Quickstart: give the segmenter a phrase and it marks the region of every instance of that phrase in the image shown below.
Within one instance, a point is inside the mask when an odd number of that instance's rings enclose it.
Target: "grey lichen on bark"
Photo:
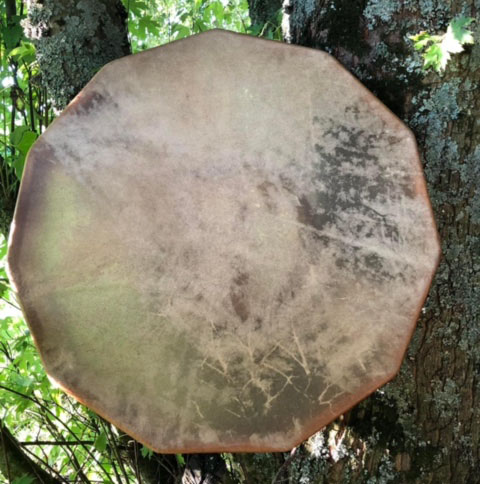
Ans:
[[[27,19],[23,23],[26,36],[32,40],[37,50],[37,58],[41,73],[41,78],[57,108],[62,109],[84,86],[102,66],[115,59],[130,54],[130,46],[128,37],[126,12],[120,0],[30,0]]]

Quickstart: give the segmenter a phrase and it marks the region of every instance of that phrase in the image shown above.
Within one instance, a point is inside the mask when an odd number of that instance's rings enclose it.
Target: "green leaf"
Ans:
[[[27,155],[31,147],[35,141],[38,137],[39,136],[35,133],[31,131],[25,131],[20,141],[17,146],[18,150],[25,155]]]
[[[23,154],[26,155],[33,144],[38,137],[36,133],[32,131],[26,126],[20,126],[13,131],[10,136],[10,140],[11,144]]]
[[[447,35],[449,30],[453,38],[461,45],[469,44],[473,44],[474,42],[472,31],[466,28],[475,20],[471,17],[464,17],[462,16],[452,20],[448,28]]]
[[[468,44],[473,44],[474,42],[472,32],[466,28],[473,20],[473,18],[461,17],[456,19],[452,20],[442,41],[442,49],[450,53],[459,53],[463,51],[463,45]]]
[[[133,12],[134,15],[138,17],[142,17],[144,13],[148,8],[148,6],[145,2],[141,1],[130,0],[129,4],[129,8],[131,12]]]
[[[442,40],[441,45],[442,50],[448,53],[459,53],[463,51],[462,44],[452,35],[452,31],[449,25],[447,32]]]
[[[417,50],[421,50],[425,47],[426,47],[428,43],[432,41],[432,36],[428,33],[424,31],[423,31],[419,33],[420,34],[409,36],[409,37],[414,43],[414,48]]]
[[[182,454],[175,454],[176,459],[178,464],[182,467],[186,466],[185,465],[185,460]]]
[[[3,261],[4,257],[5,258],[7,251],[7,247],[8,247],[7,243],[7,239],[5,237],[1,236],[0,239],[1,240],[0,245],[0,261],[4,262]]]
[[[254,36],[259,36],[263,28],[264,27],[260,24],[253,24],[255,25],[251,25],[248,30],[248,34]]]
[[[186,37],[190,35],[191,31],[188,27],[185,26],[180,24],[176,24],[172,29],[172,33],[176,33],[175,39],[180,39]]]
[[[14,49],[20,42],[23,36],[23,30],[20,24],[21,17],[17,15],[11,18],[8,25],[1,27],[1,35],[7,51]]]
[[[153,451],[154,450],[150,449],[144,445],[143,445],[141,449],[141,454],[143,458],[147,458],[150,459],[153,455]]]
[[[423,52],[424,61],[423,69],[434,68],[438,73],[445,69],[447,64],[453,54],[462,52],[464,44],[471,44],[475,42],[471,31],[467,28],[475,19],[462,16],[452,20],[449,25],[445,34],[441,35],[431,35],[426,32],[420,32],[419,34],[408,37],[414,42],[414,49],[419,50],[427,49]]]
[[[18,126],[10,135],[10,143],[15,147],[19,144],[24,133],[29,130],[28,126]]]
[[[97,451],[102,452],[104,452],[107,446],[107,437],[105,433],[101,432],[97,437],[95,440],[94,445]]]
[[[28,152],[38,136],[37,134],[32,131],[26,126],[19,126],[10,134],[10,142],[19,152],[17,156],[13,159],[11,163],[19,180],[21,179],[23,173],[25,162]]]
[[[149,15],[144,15],[139,21],[139,30],[143,32],[144,32],[144,36],[148,32],[154,35],[158,35],[158,28],[156,24],[152,19],[153,18]]]
[[[33,44],[29,42],[23,42],[22,40],[21,45],[11,50],[10,55],[12,57],[17,61],[23,61],[28,64],[31,64],[35,59],[35,48]]]
[[[438,72],[445,68],[446,64],[450,58],[450,54],[442,49],[441,44],[436,43],[428,47],[424,55],[424,64],[423,68],[426,69],[432,67]]]
[[[17,177],[20,181],[23,175],[23,174],[26,158],[25,154],[21,153],[14,159],[12,165],[14,169]]]
[[[28,387],[34,383],[33,380],[23,375],[16,373],[12,378],[15,384],[23,388],[27,388]]]
[[[194,22],[194,32],[203,32],[207,30],[208,30],[208,26],[199,18],[196,18]]]
[[[21,477],[14,480],[12,484],[29,484],[33,483],[36,479],[36,478],[30,475],[26,474]]]
[[[212,9],[217,20],[220,24],[223,21],[224,17],[224,8],[223,4],[219,1],[217,1],[212,4]]]
[[[28,408],[33,406],[34,404],[31,400],[27,399],[22,399],[18,404],[14,410],[16,414],[23,414],[26,410]],[[24,389],[25,393],[29,393],[31,392],[26,392]]]

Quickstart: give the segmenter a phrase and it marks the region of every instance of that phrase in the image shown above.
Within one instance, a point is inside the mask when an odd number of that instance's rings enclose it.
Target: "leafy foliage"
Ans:
[[[419,51],[423,51],[424,64],[423,69],[433,68],[439,73],[445,70],[448,62],[453,54],[459,53],[463,51],[465,45],[473,44],[474,40],[472,32],[468,28],[474,19],[470,17],[465,17],[461,16],[451,21],[445,34],[439,35],[431,35],[426,32],[420,32],[419,34],[409,37],[413,40],[415,49]]]
[[[0,32],[1,36],[0,49],[1,56],[0,69],[0,97],[2,104],[0,112],[0,232],[4,234],[8,233],[8,225],[12,215],[19,184],[28,150],[35,140],[50,123],[54,115],[45,90],[39,83],[38,67],[35,61],[35,48],[24,36],[21,21],[26,17],[23,2],[17,2],[16,14],[7,13],[6,4],[0,4]]]
[[[122,0],[129,15],[129,29],[133,53],[179,39],[214,28],[221,28],[241,32],[246,32],[249,26],[248,5],[246,0],[231,0],[226,2],[221,0],[161,0],[150,2],[139,0]]]
[[[275,23],[269,22],[264,25],[252,25],[248,13],[248,5],[247,0],[157,0],[153,1],[137,0],[121,0],[128,12],[130,38],[133,52],[137,52],[208,30],[215,28],[220,28],[246,34],[268,38],[274,40],[281,40],[280,10]]]

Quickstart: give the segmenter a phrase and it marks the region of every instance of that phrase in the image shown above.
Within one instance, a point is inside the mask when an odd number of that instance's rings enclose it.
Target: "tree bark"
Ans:
[[[0,419],[0,472],[11,482],[24,476],[28,476],[32,479],[32,483],[37,484],[60,484],[61,481],[56,479],[45,471],[37,464],[22,450],[20,445],[7,428],[4,425]]]
[[[37,56],[43,83],[47,88],[54,103],[59,109],[65,107],[68,103],[84,86],[102,66],[113,60],[131,53],[127,27],[127,14],[120,0],[30,0],[27,20],[23,24],[26,36],[32,40],[37,50]]]
[[[323,464],[309,474],[313,482],[477,483],[480,479],[478,475],[480,420],[479,393],[480,292],[480,194],[480,56],[479,2],[454,0],[450,1],[409,2],[397,0],[287,0],[289,7],[283,22],[285,39],[293,43],[323,49],[331,53],[413,129],[418,141],[430,194],[442,242],[443,258],[401,371],[397,378],[323,432],[315,452],[323,455]],[[476,44],[450,61],[444,76],[422,73],[420,60],[407,36],[425,30],[431,33],[445,31],[450,20],[460,14],[475,17]],[[302,461],[311,465],[311,458]]]
[[[250,17],[252,25],[263,25],[270,21],[274,20],[277,13],[282,7],[282,0],[248,0]]]

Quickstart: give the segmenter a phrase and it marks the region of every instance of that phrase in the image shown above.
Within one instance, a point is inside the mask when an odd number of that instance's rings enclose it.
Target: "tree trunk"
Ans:
[[[126,22],[127,14],[120,0],[30,0],[27,20],[23,24],[26,36],[34,42],[43,83],[47,88],[54,103],[58,108],[63,108],[84,86],[102,66],[113,60],[131,53]]]
[[[0,419],[0,470],[4,476],[8,479],[8,482],[12,482],[25,476],[29,477],[32,484],[60,484],[61,481],[56,479],[46,472],[37,464],[23,451],[18,443],[8,429],[4,425]]]
[[[250,16],[251,21],[252,25],[263,25],[270,21],[274,20],[277,13],[282,7],[282,0],[248,0]]]
[[[312,468],[312,458],[299,456],[299,465],[289,471],[290,482],[295,482],[294,473],[310,476],[310,482],[478,483],[480,423],[479,391],[480,355],[478,350],[480,339],[480,160],[480,2],[453,0],[411,2],[398,0],[286,0],[283,26],[286,41],[326,50],[332,54],[411,127],[417,137],[443,248],[443,258],[415,334],[399,376],[318,436],[312,450],[324,459]],[[407,36],[426,30],[431,33],[445,31],[450,20],[459,14],[475,17],[476,44],[450,61],[444,76],[422,73],[420,60]]]

